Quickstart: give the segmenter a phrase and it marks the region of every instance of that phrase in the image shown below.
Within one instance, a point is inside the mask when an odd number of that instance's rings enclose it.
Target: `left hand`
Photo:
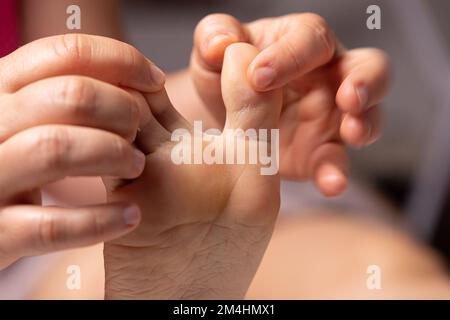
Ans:
[[[213,116],[219,127],[223,124],[225,110],[220,89],[220,76],[225,48],[235,42],[249,42],[261,50],[249,66],[247,74],[254,88],[259,91],[265,91],[277,88],[283,88],[284,96],[283,107],[280,122],[280,171],[283,177],[298,179],[312,179],[324,195],[331,196],[338,195],[344,191],[347,183],[348,159],[346,151],[346,144],[359,147],[371,144],[379,138],[381,129],[379,104],[387,93],[389,73],[389,64],[386,55],[378,49],[368,48],[349,50],[343,48],[330,28],[320,16],[309,13],[303,13],[274,18],[261,19],[247,24],[242,24],[230,15],[216,14],[208,16],[201,21],[196,28],[194,49],[192,55],[190,69],[198,93],[209,113]]]

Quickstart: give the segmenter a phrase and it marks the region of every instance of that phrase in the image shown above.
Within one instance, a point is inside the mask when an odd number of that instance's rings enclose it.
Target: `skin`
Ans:
[[[132,89],[124,90],[119,87],[135,88],[141,92],[159,91],[164,82],[164,74],[134,48],[118,41],[100,37],[77,35],[67,35],[41,39],[24,46],[0,60],[0,103],[3,107],[0,121],[0,165],[5,169],[0,178],[0,259],[0,268],[4,268],[21,257],[92,244],[118,237],[132,230],[139,223],[140,213],[137,207],[128,202],[105,204],[72,209],[41,206],[40,192],[43,185],[71,176],[104,176],[125,179],[137,178],[142,172],[145,164],[145,155],[131,145],[141,120],[139,106]],[[73,74],[75,69],[78,75],[66,75]],[[34,107],[39,104],[39,110]]]
[[[284,96],[280,125],[281,134],[280,157],[280,169],[283,177],[298,180],[313,180],[324,195],[333,196],[341,194],[346,188],[349,163],[345,146],[361,147],[375,142],[380,137],[380,111],[378,106],[386,94],[389,81],[389,65],[386,55],[378,49],[368,48],[345,50],[324,19],[315,14],[304,13],[258,20],[244,25],[230,15],[214,14],[206,17],[197,26],[194,37],[194,47],[191,60],[190,71],[195,88],[202,103],[193,104],[189,113],[191,119],[208,119],[210,126],[222,127],[224,119],[224,108],[221,99],[220,76],[224,51],[227,46],[238,41],[247,42],[257,47],[260,52],[248,67],[247,75],[255,90],[262,92],[276,88],[282,88]]]
[[[306,178],[312,177],[316,182],[324,193],[328,195],[334,195],[339,193],[344,189],[346,180],[345,175],[346,173],[344,169],[347,165],[347,161],[341,147],[341,143],[337,144],[337,146],[329,146],[326,142],[325,145],[324,152],[314,151],[318,155],[315,160],[308,160],[305,162],[312,163],[310,167],[312,169],[306,169]],[[226,45],[223,45],[223,42],[219,41],[215,46],[212,46],[212,60],[210,60],[207,53],[206,56],[201,55],[199,59],[199,64],[205,61],[207,66],[199,65],[207,71],[213,71],[212,74],[216,76],[216,80],[220,69],[223,58],[224,51],[226,46],[231,43],[238,41],[243,40],[238,38],[231,41],[225,40]],[[212,119],[221,119],[223,125],[223,111],[225,108],[222,109],[222,116],[218,118],[214,111],[212,113],[210,109],[204,109],[204,95],[201,91],[203,86],[198,85],[198,80],[196,72],[194,69],[197,62],[195,60],[191,66],[191,74],[194,79],[194,83],[200,88],[199,93],[202,103],[196,103],[197,108],[192,110],[198,110],[202,116],[201,118],[206,119],[211,112],[212,114]],[[289,61],[289,57],[286,57],[286,59],[280,59],[280,61],[286,61],[287,68],[283,68],[283,66],[274,66],[279,69],[276,74],[280,75],[281,83],[278,83],[279,87],[283,87],[283,92],[287,85],[284,82],[291,77],[296,79],[299,75],[303,74],[301,70],[293,69],[297,72],[295,75],[289,74],[288,70],[293,66],[292,61]],[[355,112],[356,116],[355,115],[356,121],[352,122],[346,121],[353,125],[347,126],[345,125],[345,121],[342,122],[340,130],[344,132],[346,127],[350,127],[349,132],[358,132],[358,130],[354,130],[359,128],[361,132],[367,129],[366,121],[360,126],[357,125],[362,123],[359,118],[362,118],[362,113],[358,112]],[[199,98],[192,89],[187,95],[176,97],[174,97],[174,100],[184,99],[185,103],[183,104],[177,104],[179,109],[183,114],[189,112],[183,107],[189,105],[188,101],[193,101],[200,102]],[[297,173],[299,165],[294,163],[295,168],[292,168],[292,165],[284,165],[285,161],[282,155],[282,173],[286,176],[290,176],[296,178],[304,178],[303,174],[299,174]],[[116,190],[123,182],[119,179],[105,179],[107,187],[111,190]],[[230,283],[231,288],[227,291],[231,295],[240,295],[243,288],[238,284],[231,284],[232,280]],[[252,82],[252,76],[250,70],[252,65],[250,62],[247,66],[247,76],[255,89],[262,91],[267,90],[254,85],[256,84]],[[289,134],[292,130],[292,123],[290,123],[291,127],[284,125],[283,120],[280,124],[282,129],[282,137],[282,141],[286,141],[291,142],[291,140],[283,138],[287,136],[283,132],[288,130],[284,128],[291,128]],[[364,134],[357,134],[355,135],[360,137],[355,139],[362,141],[361,145],[372,141],[365,141],[367,140],[372,140],[376,139],[376,134],[372,139],[368,139]],[[289,27],[285,30],[281,31],[280,30],[279,39],[272,39],[272,43],[269,44],[274,44],[278,43],[282,36],[288,33]],[[183,88],[187,87],[189,79],[184,72],[182,81],[178,83],[183,84]],[[262,49],[261,43],[259,43],[253,39],[244,39],[244,40],[248,42],[253,43],[260,49]],[[196,51],[201,51],[202,49],[197,40],[196,41],[194,52],[194,57]],[[308,69],[309,67],[314,68],[312,69],[319,67],[310,61],[306,60],[308,62],[307,65],[311,65],[305,69]],[[322,121],[317,121],[317,123],[323,126],[330,124],[322,119]],[[281,47],[274,51],[277,53],[284,52],[286,48]],[[314,38],[316,37],[311,37],[311,42],[307,41],[310,46],[314,48]],[[275,30],[281,24],[275,23],[269,27]],[[139,94],[136,94],[136,92],[129,93],[139,101]],[[247,278],[250,277],[251,279],[251,270],[253,265],[250,263],[250,267],[247,274],[248,274]],[[372,126],[372,120],[367,121],[374,129],[378,128],[376,121],[374,126]],[[212,61],[213,66],[215,61],[220,61],[217,65],[212,67],[212,69],[210,65],[207,65]],[[75,69],[77,74],[79,69],[75,68],[67,70],[70,75]],[[319,86],[323,84],[323,79],[319,79],[317,82]],[[112,84],[118,85],[118,84],[122,85],[124,83],[112,81],[111,80]],[[364,74],[368,72],[367,68],[361,68],[365,71],[360,73]],[[261,34],[261,30],[255,31],[255,35]],[[297,90],[298,90],[297,86],[293,86],[295,87],[294,93],[298,94]],[[215,95],[216,101],[221,101],[216,99],[221,96],[217,94]],[[294,127],[298,124],[294,122],[293,126],[297,136],[297,132]],[[215,88],[220,88],[217,81],[216,81]],[[88,75],[94,79],[98,75]],[[214,104],[209,105],[213,111],[214,109]],[[285,152],[282,146],[282,154],[286,153],[289,154],[289,152]],[[293,107],[293,109],[300,109],[298,104],[297,107]],[[201,293],[199,293],[199,296],[208,296]],[[351,93],[347,96],[350,96],[350,100],[353,98]],[[119,175],[120,178],[126,178],[126,176]],[[246,277],[243,277],[244,281],[243,285],[245,285],[245,281]],[[316,144],[325,144],[321,141]],[[320,150],[320,148],[316,145],[313,146]],[[305,149],[309,152],[308,145]],[[77,245],[76,240],[72,245]],[[373,58],[373,55],[369,55],[369,58]],[[333,144],[335,140],[330,138]],[[325,136],[333,135],[331,134],[325,134]],[[140,91],[140,88],[133,88]],[[311,125],[310,128],[314,128],[314,125]],[[230,26],[225,24],[225,28]],[[173,90],[169,86],[169,91]],[[88,122],[87,126],[92,126]],[[312,130],[314,133],[318,129]],[[300,142],[299,144],[304,148],[304,144],[303,146]],[[372,130],[373,132],[377,132],[377,130]],[[255,255],[257,260],[258,254]],[[29,30],[33,30],[33,28],[29,28]],[[99,80],[105,81],[105,79],[101,79]],[[283,106],[283,110],[285,110],[285,106]],[[215,58],[215,53],[218,55]],[[308,129],[305,133],[308,134]],[[106,10],[107,13],[111,11]],[[207,52],[211,52],[209,50],[209,47]],[[217,50],[213,48],[220,48]],[[169,84],[173,82],[170,80]],[[316,123],[315,120],[311,122]],[[354,143],[359,145],[361,143]],[[339,136],[337,139],[340,141]],[[57,248],[56,245],[53,249]],[[116,35],[118,33],[112,33]],[[108,79],[107,82],[112,79]],[[346,90],[349,92],[352,90]],[[315,106],[318,103],[314,103]],[[285,117],[289,120],[289,117]],[[330,131],[334,131],[331,128]],[[324,134],[321,131],[320,134]],[[320,181],[326,181],[323,183]],[[50,230],[54,230],[51,227]],[[220,123],[220,120],[219,121],[216,123]],[[45,31],[40,34],[45,33]],[[253,58],[257,57],[255,55]],[[193,111],[194,113],[198,111]],[[313,165],[317,163],[318,165]],[[325,65],[326,63],[322,63]],[[341,136],[345,136],[345,134]],[[299,150],[302,151],[303,149]],[[302,161],[299,162],[303,163]],[[354,93],[353,96],[354,99]]]
[[[450,279],[444,262],[435,252],[396,229],[382,223],[361,219],[364,213],[338,212],[334,210],[321,209],[292,212],[277,219],[275,230],[263,259],[246,295],[246,299],[447,299],[450,295]],[[103,281],[104,277],[103,261],[97,258],[102,254],[102,245],[86,248],[72,250],[63,255],[59,255],[60,259],[50,266],[33,289],[30,299],[102,299],[104,295]],[[73,264],[79,265],[83,271],[81,290],[66,290],[67,266]],[[367,290],[366,283],[368,278],[367,267],[375,264],[381,267],[381,290]]]
[[[127,236],[105,243],[104,253],[105,267],[105,298],[110,299],[182,299],[243,298],[256,271],[270,238],[279,208],[279,175],[260,175],[260,165],[222,165],[218,164],[176,165],[170,160],[170,153],[176,142],[171,142],[169,133],[180,127],[193,129],[176,111],[171,105],[165,94],[161,93],[158,97],[147,95],[147,101],[155,118],[138,133],[137,143],[147,154],[146,168],[141,176],[132,182],[109,193],[108,201],[133,201],[139,205],[144,216],[138,228]],[[246,78],[246,69],[258,51],[253,46],[246,44],[234,44],[226,50],[222,75],[222,87],[227,115],[226,128],[264,128],[269,129],[277,127],[281,106],[281,91],[277,90],[261,93],[255,92]]]

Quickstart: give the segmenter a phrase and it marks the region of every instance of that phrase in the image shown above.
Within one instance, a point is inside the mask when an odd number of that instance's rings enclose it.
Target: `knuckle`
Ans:
[[[285,41],[284,47],[285,47],[287,55],[288,55],[290,59],[294,62],[295,70],[297,72],[301,72],[306,64],[305,58],[302,53],[302,52],[296,49],[293,43],[289,41]]]
[[[83,78],[79,77],[69,77],[60,82],[60,83],[55,90],[55,101],[58,105],[62,105],[71,117],[79,118],[80,117],[92,115],[95,111],[96,101],[96,92],[90,82]]]
[[[57,243],[61,241],[61,234],[59,229],[57,225],[57,219],[52,215],[48,213],[43,213],[40,218],[38,224],[38,229],[37,250],[45,252],[49,250],[56,249]]]
[[[102,218],[101,220],[100,215],[94,212],[91,215],[91,217],[92,223],[91,223],[93,235],[94,237],[101,238],[106,234],[106,228],[104,223],[102,223]]]
[[[386,52],[380,49],[376,48],[369,48],[365,49],[361,49],[366,54],[360,55],[364,58],[363,62],[366,66],[372,70],[373,84],[379,89],[379,93],[383,96],[386,94],[389,89],[392,76],[392,70],[390,58]]]
[[[118,53],[125,68],[129,70],[137,71],[148,64],[146,61],[146,59],[137,49],[132,46],[128,44],[123,44],[122,49],[123,50],[118,51]],[[149,67],[145,69],[149,71],[150,73],[150,71]],[[150,80],[151,79],[151,75],[149,75]]]
[[[327,58],[331,58],[334,54],[335,50],[335,44],[334,35],[330,27],[324,18],[317,14],[313,13],[305,13],[301,19],[302,24],[310,29],[322,44],[326,52]]]
[[[43,130],[33,137],[31,144],[31,148],[35,153],[43,171],[47,171],[57,169],[61,169],[65,164],[66,155],[70,152],[70,144],[68,139],[68,135],[65,129],[61,128],[48,128]]]
[[[56,37],[56,41],[54,43],[54,51],[57,57],[61,59],[67,64],[74,68],[82,68],[88,66],[89,62],[91,58],[91,47],[85,36],[78,34],[64,34]]]
[[[129,153],[129,150],[126,145],[121,139],[117,137],[114,141],[115,155],[117,157],[117,161],[116,162],[120,164],[127,163],[128,163],[131,157]]]

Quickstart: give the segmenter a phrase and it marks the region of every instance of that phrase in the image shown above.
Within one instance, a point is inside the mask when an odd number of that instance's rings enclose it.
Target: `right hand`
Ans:
[[[109,176],[126,179],[138,178],[144,168],[145,156],[132,146],[140,121],[140,110],[133,90],[150,93],[161,89],[164,84],[164,74],[134,48],[118,41],[102,37],[72,34],[45,38],[24,46],[0,60],[0,270],[21,257],[92,244],[113,239],[132,231],[140,221],[139,207],[131,203],[104,204],[75,209],[43,207],[40,197],[40,188],[45,184],[56,181],[68,176]]]
[[[136,145],[147,154],[146,168],[139,178],[108,193],[108,201],[122,201],[138,203],[143,213],[142,221],[137,229],[123,237],[105,243],[104,249],[105,281],[105,298],[112,299],[233,299],[243,298],[257,269],[269,242],[276,220],[280,202],[279,175],[274,171],[269,175],[262,175],[260,158],[257,164],[248,161],[246,149],[243,163],[214,164],[174,164],[172,156],[175,149],[182,146],[184,156],[196,158],[196,129],[175,110],[164,90],[157,94],[149,94],[145,96],[149,110],[153,116],[141,129],[136,140]],[[248,137],[239,137],[235,130],[264,130],[275,129],[278,125],[282,103],[282,90],[274,90],[262,93],[254,91],[246,76],[246,70],[258,53],[257,48],[244,42],[227,47],[221,81],[224,102],[227,114],[225,130],[221,135],[213,136],[205,134],[205,148],[200,150],[201,154],[222,154],[222,160],[229,160],[228,155],[239,158],[239,144],[249,148]],[[277,148],[261,136],[257,136],[253,151],[261,152],[264,146],[271,156],[273,169],[277,168],[274,157]],[[188,133],[192,140],[183,138],[178,142],[173,140],[173,133],[180,129]]]

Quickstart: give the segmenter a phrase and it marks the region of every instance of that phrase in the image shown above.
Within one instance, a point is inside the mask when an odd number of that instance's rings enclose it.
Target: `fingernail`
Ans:
[[[165,75],[163,71],[155,65],[151,63],[149,63],[150,65],[150,72],[151,78],[154,83],[155,84],[160,86],[164,85],[165,81]]]
[[[127,226],[133,226],[138,224],[140,220],[140,212],[137,206],[131,206],[129,207],[128,207],[124,210],[123,215],[124,221]]]
[[[366,144],[369,145],[375,141],[371,141],[372,133],[372,126],[370,122],[368,120],[367,123],[367,131]]]
[[[262,89],[266,89],[275,81],[276,73],[274,69],[270,67],[259,67],[254,71],[253,76],[253,82],[256,88]]]
[[[359,100],[360,108],[362,110],[366,109],[367,108],[368,100],[368,91],[366,87],[362,85],[358,85],[355,90]]]
[[[206,42],[205,49],[208,50],[218,44],[225,42],[225,41],[229,43],[230,44],[238,41],[238,37],[235,35],[230,33],[227,33],[223,34],[218,34],[214,36]]]
[[[140,151],[137,149],[135,149],[134,152],[134,166],[137,172],[141,173],[144,170],[146,159],[145,155]]]

